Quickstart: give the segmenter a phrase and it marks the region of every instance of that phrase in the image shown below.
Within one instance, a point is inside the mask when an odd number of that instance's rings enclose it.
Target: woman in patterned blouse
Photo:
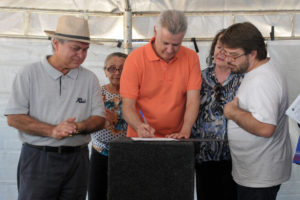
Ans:
[[[111,54],[106,57],[104,70],[107,78],[108,78],[110,83],[106,85],[102,86],[101,90],[106,111],[106,116],[105,127],[101,130],[92,134],[92,148],[90,166],[89,180],[88,195],[89,200],[100,199],[107,199],[107,170],[108,160],[109,142],[113,139],[126,136],[127,125],[122,115],[121,101],[120,92],[119,94],[121,72],[127,55],[119,52],[116,52]]]
[[[193,127],[191,135],[191,138],[204,139],[209,141],[195,143],[196,174],[197,192],[198,199],[205,200],[212,200],[216,199],[229,200],[236,200],[236,193],[235,184],[231,175],[231,159],[228,145],[227,130],[227,121],[223,114],[224,105],[232,100],[235,95],[243,77],[242,75],[233,74],[225,61],[225,57],[222,44],[219,40],[225,30],[221,30],[215,37],[212,43],[209,56],[208,55],[207,62],[209,67],[202,71],[202,86],[200,94],[201,102],[197,119]]]

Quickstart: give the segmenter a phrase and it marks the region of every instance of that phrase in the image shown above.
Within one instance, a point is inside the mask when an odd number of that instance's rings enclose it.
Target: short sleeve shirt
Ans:
[[[155,135],[158,137],[162,137],[169,134],[180,131],[182,127],[186,103],[187,90],[200,90],[201,86],[201,75],[200,64],[198,56],[194,51],[185,47],[181,46],[180,49],[171,61],[167,63],[158,57],[153,49],[152,44],[155,39],[153,37],[148,44],[133,51],[127,58],[125,62],[121,78],[120,91],[122,98],[129,98],[135,100],[137,111],[141,110],[147,122],[156,130]],[[137,136],[137,133],[128,125],[127,136]]]
[[[106,119],[105,126],[105,128],[96,132],[91,135],[92,137],[92,144],[94,148],[95,149],[100,153],[103,155],[107,156],[108,150],[109,152],[109,142],[115,139],[126,136],[127,124],[122,115],[122,106],[121,108],[122,103],[121,99],[120,94],[113,94],[106,90],[104,86],[103,85],[101,89],[104,102],[105,108],[113,112],[115,117],[111,120]]]
[[[292,161],[291,148],[291,143],[288,128],[288,120],[285,114],[288,104],[288,98],[286,80],[279,70],[277,65],[271,59],[270,61],[246,73],[237,93],[239,101],[239,107],[246,111],[250,112],[253,117],[258,121],[276,126],[276,128],[272,136],[268,138],[257,136],[248,132],[240,127],[232,120],[228,120],[228,136],[233,165],[232,170],[232,174],[235,181],[240,185],[248,187],[268,187],[278,185],[289,179],[291,174],[291,165]]]
[[[209,67],[202,71],[202,85],[200,95],[201,102],[197,119],[193,126],[191,136],[192,138],[209,139],[215,139],[219,141],[200,142],[195,144],[196,152],[196,161],[199,163],[209,161],[231,160],[230,153],[228,144],[227,129],[227,121],[223,113],[224,107],[226,103],[232,101],[239,87],[243,77],[243,75],[241,74],[230,73],[224,83],[218,87],[217,86],[218,81],[215,74],[215,65]]]
[[[33,118],[51,125],[56,125],[68,118],[76,117],[76,122],[85,120],[92,116],[98,116],[105,117],[105,113],[103,101],[101,97],[100,90],[99,81],[94,73],[82,67],[70,70],[66,75],[64,75],[49,64],[46,57],[41,61],[24,67],[16,76],[14,81],[10,99],[5,111],[5,115],[16,114],[25,114],[30,116]],[[19,131],[20,139],[24,142],[36,145],[61,146],[76,146],[86,144],[90,141],[90,135],[79,135],[58,140],[48,137],[36,136],[24,133]]]

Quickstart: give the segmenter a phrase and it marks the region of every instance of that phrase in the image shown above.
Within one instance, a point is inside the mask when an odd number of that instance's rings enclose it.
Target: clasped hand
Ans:
[[[72,117],[74,118],[68,118],[53,128],[51,137],[52,137],[58,140],[62,139],[66,137],[72,136],[72,134],[76,133],[76,122],[75,124],[76,117]]]

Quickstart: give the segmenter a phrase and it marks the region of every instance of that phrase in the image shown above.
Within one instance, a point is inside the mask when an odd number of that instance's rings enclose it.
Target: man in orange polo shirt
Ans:
[[[120,85],[120,91],[123,102],[122,107],[124,117],[128,124],[127,136],[132,137],[160,137],[183,138],[189,138],[192,126],[197,117],[200,101],[201,75],[200,64],[198,56],[194,51],[185,47],[181,46],[185,34],[187,29],[187,21],[182,11],[168,10],[163,12],[159,15],[157,24],[154,28],[154,36],[148,44],[133,51],[128,57],[125,62],[124,69],[122,73]]]

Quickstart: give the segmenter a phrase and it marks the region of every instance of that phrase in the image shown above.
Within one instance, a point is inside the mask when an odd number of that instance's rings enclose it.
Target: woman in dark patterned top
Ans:
[[[105,127],[101,130],[92,134],[92,149],[90,165],[88,196],[89,200],[107,199],[107,170],[108,160],[109,142],[113,139],[126,136],[127,124],[123,118],[122,114],[121,101],[120,92],[119,94],[121,72],[127,55],[119,52],[116,52],[111,54],[106,57],[104,70],[107,78],[109,79],[110,83],[106,85],[102,86],[101,90],[106,111],[106,116]]]
[[[223,47],[219,39],[221,37],[225,30],[221,30],[215,37],[212,43],[209,56],[207,60],[209,67],[202,71],[202,86],[200,94],[201,102],[197,119],[193,127],[191,135],[192,138],[203,139],[207,139],[208,141],[195,143],[197,193],[198,199],[205,200],[212,200],[216,199],[229,200],[236,200],[236,193],[235,184],[231,175],[231,158],[228,145],[227,130],[227,121],[223,114],[224,105],[232,100],[235,95],[243,77],[242,75],[233,74],[225,61],[225,56],[223,53]]]

